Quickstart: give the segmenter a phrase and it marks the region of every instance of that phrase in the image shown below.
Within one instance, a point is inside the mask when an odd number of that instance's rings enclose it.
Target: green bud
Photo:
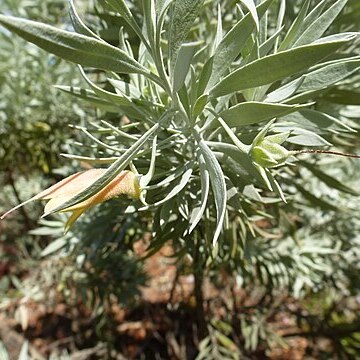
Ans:
[[[289,154],[288,150],[276,142],[270,140],[271,137],[266,137],[256,146],[252,147],[250,153],[251,157],[255,163],[264,168],[269,168],[281,165],[285,162],[290,154]]]

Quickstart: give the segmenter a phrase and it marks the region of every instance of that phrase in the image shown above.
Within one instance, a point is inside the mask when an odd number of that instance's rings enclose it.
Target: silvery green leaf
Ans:
[[[174,0],[159,0],[161,1],[156,1],[156,11],[158,15],[158,18],[156,26],[156,41],[155,46],[159,48],[160,48],[161,44],[161,35],[165,18],[168,10],[171,4]]]
[[[270,171],[269,170],[262,167],[256,164],[255,165],[260,175],[261,176],[264,183],[270,191],[273,191],[273,189],[270,179],[269,181],[269,177]]]
[[[218,115],[217,119],[220,123],[223,128],[228,135],[231,140],[238,149],[243,152],[246,153],[249,151],[250,147],[241,142],[232,130],[223,119],[219,116]]]
[[[68,240],[64,237],[61,237],[53,241],[47,246],[43,249],[40,255],[43,257],[45,257],[58,251],[64,247],[68,244]],[[62,235],[63,231],[60,227],[59,229],[58,227],[56,235],[54,233],[48,234],[46,235],[53,235],[58,236],[58,237]]]
[[[274,54],[254,61],[232,72],[210,90],[210,95],[217,97],[229,94],[234,92],[256,87],[273,83],[275,81],[279,80],[306,70],[328,56],[335,52],[341,47],[355,38],[354,34],[345,33],[328,39],[329,41],[299,47]]]
[[[166,12],[166,10],[173,0],[157,0],[156,3],[156,12],[159,18],[160,17],[161,17],[164,12]]]
[[[230,167],[238,176],[239,174],[239,179],[232,181],[238,186],[240,181],[244,181],[247,183],[251,183],[255,181],[258,184],[264,185],[263,180],[253,162],[250,158],[248,154],[240,152],[236,146],[231,144],[216,142],[209,142],[208,140],[207,144],[217,152],[222,155],[216,156],[220,159],[221,163],[228,162],[232,165]]]
[[[197,154],[197,157],[199,165],[200,172],[201,188],[201,199],[199,205],[192,210],[189,222],[189,228],[188,233],[190,234],[195,228],[201,219],[203,215],[206,208],[209,192],[210,185],[209,176],[209,172],[207,169],[206,164],[204,158],[202,154]]]
[[[94,38],[56,28],[52,26],[33,21],[10,16],[0,15],[0,23],[9,30],[14,32],[26,40],[31,42],[43,49],[64,59],[85,66],[122,73],[137,73],[149,76],[150,72],[135,60],[129,56],[123,51],[109,44]]]
[[[296,37],[294,40],[296,41],[301,34],[315,21],[320,17],[322,13],[328,2],[328,0],[322,0],[316,4],[313,8],[310,8],[311,10],[309,14],[307,14],[305,18],[300,25],[301,25]]]
[[[201,96],[197,99],[197,100],[194,106],[193,111],[193,118],[195,118],[195,119],[199,116],[200,116],[204,109],[207,103],[208,97],[209,96],[205,94]]]
[[[308,44],[320,38],[325,32],[342,10],[348,1],[349,0],[337,0],[333,5],[314,21],[302,33],[297,39],[294,44],[294,48],[295,47],[303,45]]]
[[[178,52],[182,43],[184,42],[203,4],[204,0],[174,0],[172,4],[172,10],[170,16],[169,48],[171,69],[173,68],[176,62],[178,56]]]
[[[275,30],[276,32],[280,30],[283,26],[284,19],[285,15],[286,7],[286,0],[280,0],[279,3],[279,7],[276,25],[276,29]],[[277,37],[275,44],[275,51],[277,52],[279,40]]]
[[[283,192],[279,183],[278,182],[271,173],[269,170],[267,173],[269,181],[270,181],[272,187],[275,192],[281,199],[284,203],[288,203],[287,202],[286,198]]]
[[[232,63],[240,53],[246,44],[255,27],[251,14],[247,14],[232,27],[224,37],[215,51],[214,58],[212,65],[212,72],[208,84],[208,89],[214,86],[231,65]],[[260,18],[264,15],[273,0],[266,0],[257,7],[257,13]]]
[[[282,102],[284,100],[292,96],[299,88],[300,87],[304,80],[304,76],[301,76],[301,77],[290,82],[271,92],[265,97],[264,101],[270,103]]]
[[[53,227],[47,226],[43,227],[39,227],[30,231],[29,230],[29,234],[39,236],[59,236],[63,235],[63,227],[62,229],[63,224],[61,223],[62,226],[60,227]]]
[[[154,136],[152,147],[150,162],[149,169],[147,173],[141,177],[139,182],[140,188],[143,188],[148,185],[149,181],[150,182],[154,175],[155,171],[156,152],[157,150],[157,136]]]
[[[142,0],[144,17],[145,19],[146,31],[148,39],[150,44],[154,44],[155,40],[155,31],[157,19],[154,0]]]
[[[317,254],[324,254],[322,255],[336,254],[337,250],[338,249],[330,248],[326,248],[314,245],[306,244],[305,246],[300,249],[299,253],[302,254],[312,254],[310,255]]]
[[[199,77],[197,89],[197,96],[199,97],[203,95],[207,86],[212,73],[212,72],[214,57],[212,56],[207,60],[202,69]]]
[[[101,158],[91,157],[87,157],[69,154],[67,154],[61,153],[60,156],[70,159],[79,161],[83,161],[87,163],[95,165],[96,164],[110,164],[117,160],[117,157]]]
[[[143,39],[142,31],[141,30],[134,17],[126,4],[125,0],[105,0],[113,9],[121,15],[124,19],[132,28],[138,36],[142,39]]]
[[[355,73],[360,70],[360,56],[356,56],[354,57],[324,64],[319,68],[304,75],[304,80],[298,90],[300,92],[314,91],[327,88],[332,85],[337,83],[342,80]]]
[[[190,169],[193,168],[193,163],[192,161],[188,161],[183,165],[182,165],[177,168],[168,176],[165,179],[158,183],[153,185],[147,186],[146,189],[149,190],[155,189],[163,186],[167,186],[169,184],[174,180],[179,177],[185,172]]]
[[[181,177],[179,183],[174,186],[173,187],[169,193],[162,199],[152,204],[150,204],[146,206],[139,209],[139,211],[142,211],[155,208],[165,203],[169,200],[176,196],[179,192],[183,190],[189,182],[193,171],[193,168],[189,168],[179,177]]]
[[[295,129],[297,130],[293,132],[297,135],[293,136],[289,136],[287,140],[287,142],[298,145],[305,146],[330,146],[331,144],[326,140],[319,135],[307,130],[303,129]]]
[[[259,57],[263,57],[266,56],[275,45],[278,40],[278,39],[282,32],[283,28],[282,26],[279,30],[278,30],[269,38],[263,43],[260,45],[259,50]]]
[[[128,97],[135,99],[139,99],[141,96],[141,92],[133,85],[127,82],[121,80],[113,79],[108,79],[108,80],[115,89],[116,90],[122,94]]]
[[[303,125],[307,127],[314,127],[323,130],[327,132],[332,130],[353,132],[354,130],[352,129],[343,122],[337,119],[332,116],[322,112],[316,110],[308,109],[300,109],[297,113],[293,113],[282,117],[282,120],[292,122],[296,124]]]
[[[131,100],[128,97],[119,95],[108,91],[101,88],[89,79],[84,70],[80,65],[79,68],[81,74],[84,79],[95,93],[101,98],[112,103],[122,106],[131,106],[132,104]]]
[[[76,32],[87,36],[96,38],[101,41],[103,41],[101,38],[90,29],[86,26],[79,16],[77,12],[75,7],[74,0],[68,0],[69,2],[69,12],[71,21]]]
[[[257,32],[259,32],[260,25],[259,24],[259,19],[254,1],[252,0],[240,0],[240,2],[244,4],[248,10],[251,15],[254,22],[255,23]]]
[[[203,155],[207,170],[208,170],[213,193],[214,195],[217,214],[217,221],[216,228],[214,233],[212,242],[213,246],[215,246],[222,230],[225,215],[227,200],[227,196],[226,185],[224,175],[220,165],[215,156],[211,150],[202,139],[198,143],[202,155]]]
[[[212,47],[211,56],[213,56],[218,46],[222,40],[223,38],[222,16],[221,10],[221,6],[222,5],[218,4],[217,13],[218,13],[217,20],[217,27],[215,35],[215,38]]]
[[[176,92],[181,89],[184,83],[189,70],[190,66],[195,50],[199,43],[183,43],[180,47],[174,68],[173,73],[173,91]]]
[[[291,47],[299,36],[300,36],[300,33],[301,27],[304,22],[311,0],[305,0],[302,5],[298,14],[296,18],[292,23],[281,44],[278,50],[281,51],[285,50]]]
[[[251,184],[252,185],[246,185],[243,190],[243,195],[247,197],[252,200],[262,202],[263,200],[258,190],[255,186]]]
[[[322,182],[326,184],[326,185],[330,187],[349,194],[357,196],[359,195],[359,192],[347,186],[341,182],[329,175],[322,171],[316,166],[309,163],[305,161],[301,161],[301,166],[305,167],[315,176]]]
[[[270,120],[276,117],[280,117],[290,113],[295,112],[308,105],[291,105],[277,104],[257,102],[243,102],[223,111],[219,114],[226,122],[230,127],[238,127]]]
[[[265,138],[265,136],[268,132],[272,126],[275,121],[276,120],[271,120],[258,132],[253,141],[251,145],[251,147],[258,146]]]
[[[119,111],[119,107],[112,103],[102,99],[98,97],[94,91],[93,90],[85,89],[78,87],[56,85],[55,87],[60,90],[71,95],[89,102],[91,103],[98,108],[101,109],[111,112],[115,112],[115,113]]]

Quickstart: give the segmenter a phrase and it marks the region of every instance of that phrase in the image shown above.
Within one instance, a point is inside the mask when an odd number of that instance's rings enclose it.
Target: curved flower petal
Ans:
[[[61,212],[65,212],[72,211],[84,208],[88,208],[94,206],[98,204],[106,201],[114,197],[125,194],[134,199],[139,199],[141,191],[138,182],[136,175],[130,171],[122,171],[108,184],[102,189],[97,193],[91,197],[79,203],[67,208],[62,210]],[[53,209],[60,205],[71,198],[75,194],[70,192],[60,197],[62,198],[67,197],[65,201],[59,202],[56,201],[57,198],[50,200],[50,202],[53,200],[53,204],[58,204],[55,206],[49,206]],[[45,213],[47,212],[45,209]]]
[[[71,175],[41,192],[34,197],[37,199],[44,199],[44,200],[65,195],[74,194],[78,193],[90,185],[102,176],[107,169],[92,169],[80,172]]]
[[[68,218],[66,223],[64,227],[64,233],[67,233],[68,231],[79,217],[80,217],[85,210],[86,209],[79,209],[81,210],[74,211],[69,218]]]
[[[103,175],[107,169],[92,169],[76,173],[64,179],[36,195],[32,198],[13,208],[0,217],[2,219],[13,211],[33,200],[49,200],[44,209],[44,214],[50,212],[76,195],[88,187]],[[72,211],[74,212],[70,217],[65,227],[69,228],[81,214],[89,208],[117,196],[124,194],[132,198],[139,199],[141,192],[137,175],[130,171],[121,171],[113,180],[97,193],[88,199],[68,208],[62,210],[61,212],[67,212]]]

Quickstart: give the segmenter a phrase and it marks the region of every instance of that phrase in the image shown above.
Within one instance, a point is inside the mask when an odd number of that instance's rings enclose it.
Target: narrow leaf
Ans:
[[[102,109],[111,112],[117,112],[119,111],[119,107],[105,100],[99,98],[94,91],[78,87],[56,85],[55,87],[60,90],[71,95],[89,102],[100,109]]]
[[[179,49],[181,45],[185,40],[203,4],[204,0],[174,0],[173,7],[170,18],[169,50],[170,56],[170,60],[171,68],[173,68],[175,64],[178,54]]]
[[[314,175],[321,181],[330,187],[349,194],[354,195],[359,195],[359,191],[358,193],[355,189],[352,189],[336,179],[320,170],[318,167],[304,161],[301,161],[301,165],[307,168]]]
[[[291,82],[286,84],[275,90],[267,95],[264,101],[271,103],[281,102],[282,101],[292,96],[299,88],[303,82],[304,80],[304,76],[301,77]]]
[[[322,112],[311,109],[300,109],[298,112],[287,115],[281,118],[283,120],[295,123],[306,127],[313,128],[317,128],[328,132],[329,130],[348,131],[352,132],[353,130],[346,125],[342,122],[332,116]]]
[[[179,183],[175,185],[169,193],[161,200],[156,202],[156,203],[140,208],[139,211],[142,211],[155,208],[162,204],[166,203],[168,201],[174,197],[181,191],[182,191],[189,182],[192,174],[193,170],[192,168],[188,168],[181,176]]]
[[[63,237],[61,237],[54,241],[53,241],[43,249],[40,255],[41,257],[45,257],[58,251],[67,245],[68,243],[67,239]],[[62,235],[64,229],[60,228],[54,228],[56,229],[49,233],[44,235],[48,236],[50,235],[54,236],[54,235],[58,237]]]
[[[260,122],[269,120],[273,118],[283,116],[290,113],[295,112],[302,108],[304,106],[309,106],[307,105],[294,105],[275,104],[256,102],[245,102],[236,105],[224,111],[219,114],[226,122],[230,127],[239,127]]]
[[[149,71],[128,55],[123,51],[111,45],[90,37],[72,32],[65,31],[51,26],[33,21],[10,16],[0,15],[0,23],[8,29],[43,49],[60,57],[66,60],[85,66],[122,73],[136,73],[150,75]]]
[[[204,157],[206,167],[209,173],[212,188],[214,196],[217,213],[217,224],[212,243],[215,246],[222,230],[226,209],[227,199],[227,195],[225,179],[220,165],[218,161],[213,153],[203,140],[199,140],[199,147],[201,152]]]
[[[108,79],[108,80],[115,89],[116,90],[122,94],[128,97],[135,99],[139,99],[141,96],[141,92],[133,85],[127,82],[121,80],[115,79]]]
[[[110,102],[111,103],[117,104],[121,106],[131,106],[132,104],[131,100],[128,98],[108,91],[101,88],[91,81],[87,76],[84,70],[80,65],[79,69],[82,76],[89,85],[94,92],[101,98]]]
[[[259,19],[254,1],[252,0],[241,0],[241,3],[243,3],[249,11],[256,26],[256,29],[258,33],[259,31],[260,26],[259,23]]]
[[[101,41],[103,41],[101,38],[85,25],[79,16],[77,12],[74,4],[74,0],[69,0],[69,13],[71,21],[76,32],[87,36],[96,38]]]
[[[301,35],[295,42],[294,47],[303,45],[308,44],[320,38],[325,32],[342,10],[346,4],[348,0],[338,0],[326,11],[313,22]]]
[[[262,178],[259,173],[253,162],[250,158],[248,154],[240,151],[235,145],[229,144],[222,142],[223,143],[217,142],[207,142],[208,146],[214,148],[218,151],[225,155],[225,158],[229,158],[233,159],[237,166],[236,170],[236,174],[240,176],[241,179],[247,178],[251,184],[255,179],[260,184],[265,185]],[[235,167],[231,166],[231,170]]]
[[[332,144],[330,143],[320,136],[310,131],[309,131],[302,129],[296,129],[296,131],[294,131],[298,134],[294,136],[290,136],[287,140],[287,142],[298,145],[305,146],[329,146]]]
[[[304,46],[281,52],[262,58],[236,70],[228,75],[222,80],[215,87],[211,89],[210,94],[215,97],[222,96],[233,92],[273,83],[273,82],[295,74],[299,72],[304,71],[336,51],[342,46],[356,37],[354,34],[344,34],[342,37],[338,36],[336,40],[329,42],[323,42]]]
[[[156,17],[156,13],[154,0],[143,0],[142,2],[145,21],[146,27],[147,36],[149,40],[150,44],[154,44],[155,40]]]
[[[208,84],[208,88],[213,87],[228,69],[232,63],[240,53],[246,44],[255,27],[251,14],[247,14],[231,28],[231,29],[224,37],[215,51],[212,67],[212,74]],[[257,7],[257,13],[260,18],[264,15],[273,0],[266,0]]]
[[[190,234],[194,229],[197,225],[201,219],[206,208],[207,201],[209,193],[210,184],[209,177],[209,171],[207,170],[205,161],[203,155],[197,154],[199,164],[201,185],[201,195],[200,206],[194,208],[191,214],[189,222],[189,229],[188,233]]]
[[[105,0],[114,10],[120,14],[123,18],[132,28],[138,36],[142,39],[143,39],[143,37],[142,32],[140,28],[124,0]]]
[[[322,199],[317,197],[298,184],[297,183],[293,183],[293,184],[297,189],[304,197],[307,200],[314,206],[322,209],[328,211],[339,211],[338,207],[337,207],[330,203]]]
[[[260,57],[263,57],[267,55],[274,46],[276,43],[283,29],[283,27],[282,27],[277,31],[268,39],[263,43],[261,45],[259,48],[259,53]]]
[[[218,4],[218,8],[217,25],[214,42],[213,43],[212,47],[211,56],[213,56],[218,46],[221,42],[223,38],[223,30],[222,21],[221,6],[222,5]]]
[[[299,38],[300,34],[301,27],[303,23],[310,5],[311,0],[305,0],[303,3],[301,8],[296,18],[292,23],[287,33],[278,50],[281,51],[285,50],[289,48],[293,45],[297,38]]]
[[[360,57],[357,56],[352,58],[346,59],[342,59],[339,61],[329,63],[328,65],[322,66],[318,69],[308,73],[304,75],[304,80],[302,84],[299,89],[299,92],[313,91],[326,88],[344,79],[352,74],[356,72],[360,69]]]
[[[199,43],[186,43],[181,45],[177,59],[175,64],[173,76],[173,89],[176,93],[179,89],[180,90],[184,83],[189,70],[190,66],[195,50]]]

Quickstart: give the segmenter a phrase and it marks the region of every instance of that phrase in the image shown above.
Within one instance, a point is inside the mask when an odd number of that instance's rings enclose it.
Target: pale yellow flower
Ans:
[[[0,217],[2,219],[15,210],[33,200],[49,200],[44,209],[44,214],[48,214],[84,190],[101,177],[107,169],[91,169],[85,171],[76,173],[66,178],[43,191],[23,203],[16,206]],[[141,192],[137,175],[130,171],[121,171],[114,179],[97,193],[91,197],[77,204],[60,211],[63,212],[72,212],[65,226],[65,231],[67,231],[78,218],[83,213],[90,208],[98,204],[106,201],[112,198],[123,194],[135,199],[139,199]]]

